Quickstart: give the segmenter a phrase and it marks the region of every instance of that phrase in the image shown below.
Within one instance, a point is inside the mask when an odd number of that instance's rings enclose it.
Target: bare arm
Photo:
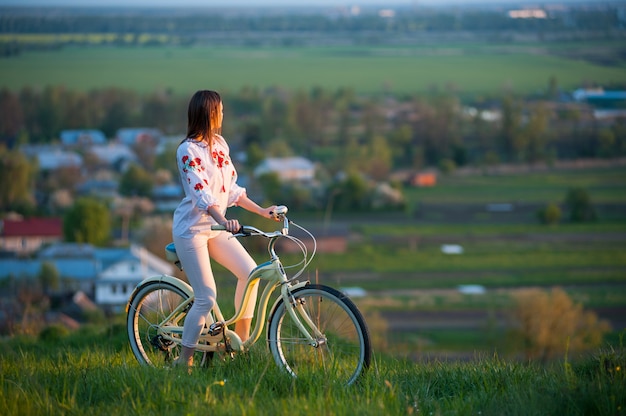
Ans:
[[[267,208],[263,208],[253,201],[248,198],[246,194],[243,194],[237,202],[237,205],[243,208],[248,211],[269,219],[273,219],[270,213],[277,207],[273,205]]]
[[[276,208],[275,204],[267,208],[263,208],[247,197],[244,193],[239,199],[237,203],[238,205],[248,211],[269,219],[274,219],[270,213]],[[232,233],[236,233],[241,227],[240,223],[235,219],[227,220],[216,204],[208,208],[208,213],[215,219],[217,223],[225,226],[226,230]]]

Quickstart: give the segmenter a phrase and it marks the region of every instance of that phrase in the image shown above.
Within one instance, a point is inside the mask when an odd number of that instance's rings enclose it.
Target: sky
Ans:
[[[493,5],[517,3],[533,3],[533,0],[231,0],[219,2],[208,0],[109,0],[105,1],[97,0],[0,0],[0,6],[119,6],[142,7],[159,7],[214,6],[223,7],[244,6],[253,7],[276,6],[323,6],[327,7],[348,6],[380,6],[407,5],[435,5],[456,4],[460,5],[467,4],[489,4]],[[581,0],[544,0],[536,3],[569,3]],[[607,2],[604,0],[589,0],[586,2]]]

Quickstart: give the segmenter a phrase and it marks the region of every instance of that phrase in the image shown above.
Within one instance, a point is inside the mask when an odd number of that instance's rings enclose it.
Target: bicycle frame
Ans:
[[[196,351],[211,352],[238,352],[246,350],[258,341],[264,329],[270,299],[275,290],[280,287],[280,297],[275,300],[274,308],[282,298],[286,306],[288,312],[298,328],[312,346],[316,347],[322,343],[324,338],[322,334],[305,311],[301,304],[294,299],[291,292],[309,284],[308,280],[300,282],[289,279],[281,262],[274,249],[277,239],[288,234],[288,219],[284,217],[285,225],[281,231],[268,234],[251,227],[246,227],[257,235],[262,235],[269,238],[268,249],[270,260],[261,264],[251,271],[242,302],[231,319],[225,320],[217,302],[207,317],[206,327],[202,332],[198,342],[195,346]],[[159,323],[157,332],[162,338],[177,344],[181,343],[180,338],[169,334],[182,335],[183,328],[179,323],[190,307],[194,299],[192,288],[187,284],[171,276],[164,275],[159,277],[146,279],[143,283],[156,280],[162,280],[169,281],[184,290],[190,297],[179,305],[164,319]],[[253,330],[248,340],[244,341],[233,331],[227,328],[242,318],[244,311],[251,300],[252,289],[261,282],[266,280],[266,284],[258,302],[256,320]],[[215,226],[214,229],[223,229],[223,227]],[[235,234],[239,235],[253,235],[251,234]]]

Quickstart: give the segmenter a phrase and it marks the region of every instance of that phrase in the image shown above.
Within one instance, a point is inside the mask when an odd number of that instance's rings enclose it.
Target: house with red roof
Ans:
[[[0,220],[0,250],[4,251],[13,252],[19,255],[29,255],[38,250],[44,245],[61,242],[63,238],[62,221],[60,218],[28,218],[19,220],[7,219]]]

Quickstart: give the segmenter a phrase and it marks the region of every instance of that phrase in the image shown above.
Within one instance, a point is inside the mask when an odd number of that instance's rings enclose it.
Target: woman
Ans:
[[[195,93],[189,102],[187,136],[177,148],[177,164],[182,181],[185,196],[175,211],[173,218],[173,237],[177,253],[195,294],[195,300],[185,320],[183,333],[181,354],[177,363],[192,366],[193,354],[207,315],[215,304],[217,292],[210,262],[211,258],[230,270],[238,279],[235,296],[235,306],[239,307],[242,301],[249,273],[257,264],[239,242],[228,233],[210,230],[212,225],[221,224],[232,234],[241,229],[237,219],[226,219],[226,207],[236,205],[266,218],[271,218],[271,211],[276,207],[263,208],[248,198],[245,189],[236,184],[237,174],[229,155],[229,148],[221,133],[223,114],[223,105],[220,95],[216,91],[203,90]],[[242,340],[248,339],[256,301],[258,286],[255,286],[242,319],[236,323],[235,331]]]

